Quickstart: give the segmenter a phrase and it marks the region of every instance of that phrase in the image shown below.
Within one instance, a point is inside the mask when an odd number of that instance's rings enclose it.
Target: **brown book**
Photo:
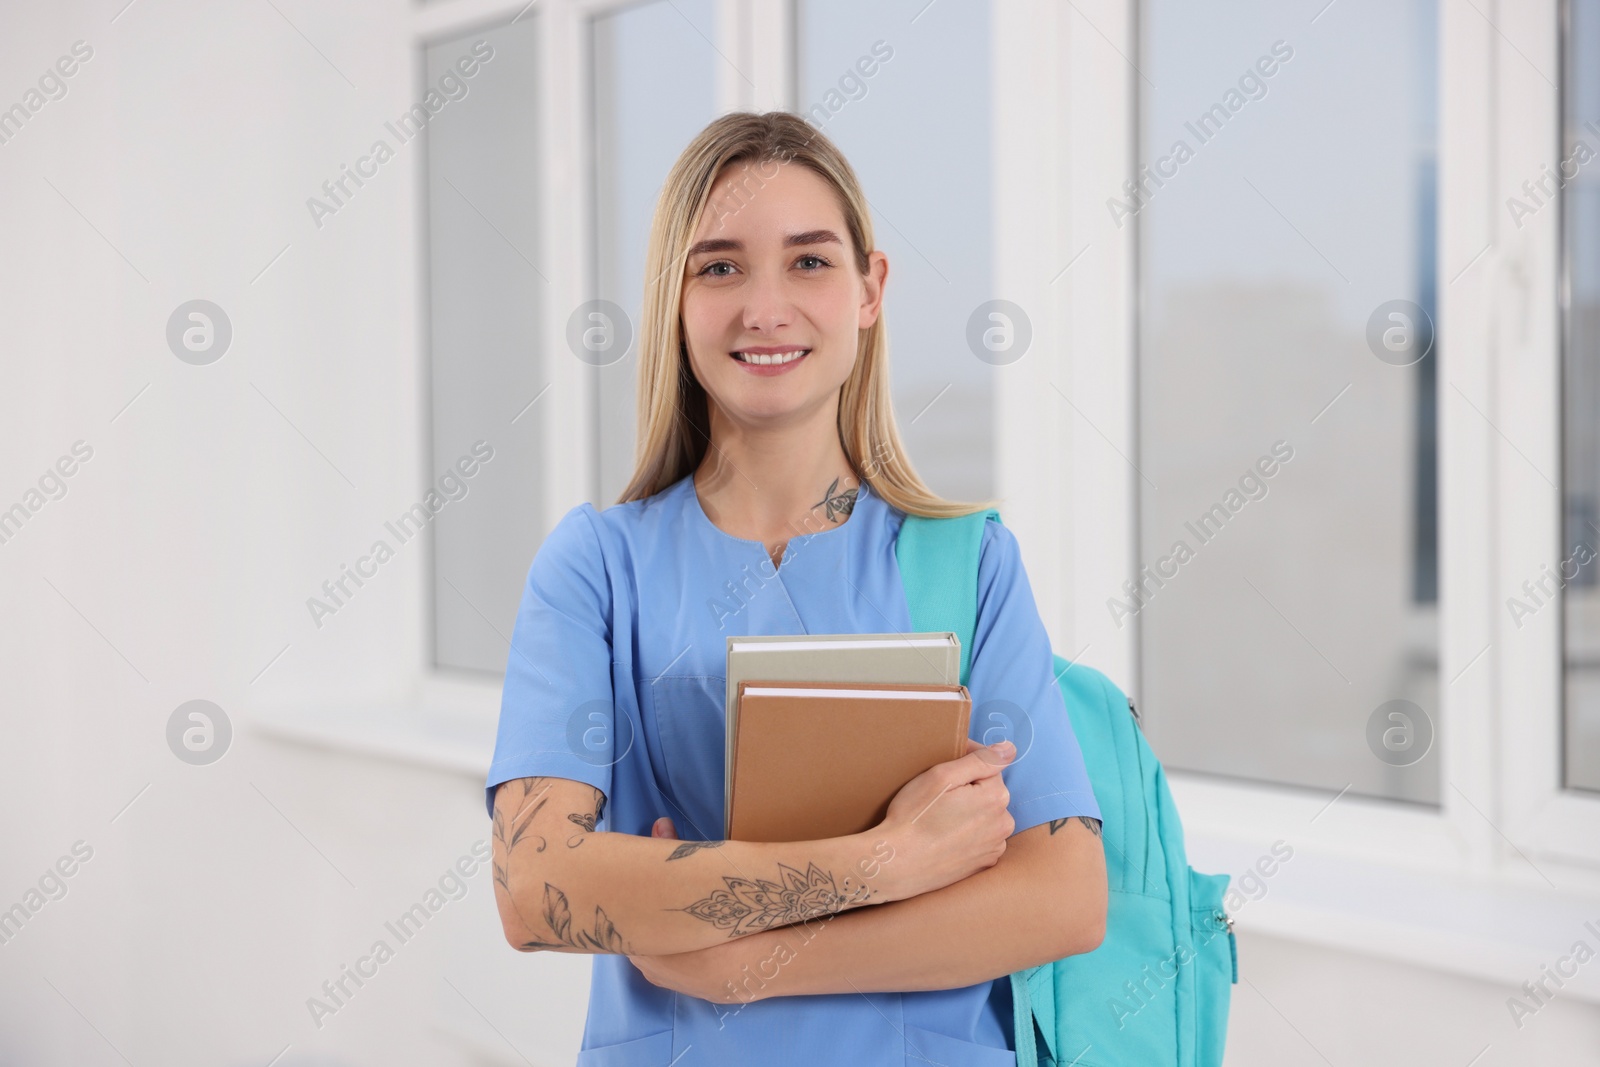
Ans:
[[[774,842],[812,840],[865,832],[880,823],[898,789],[930,767],[963,756],[970,731],[971,704],[968,689],[962,685],[744,680],[739,684],[737,717],[734,730],[729,840]]]
[[[733,738],[737,720],[739,683],[746,679],[770,682],[798,682],[905,683],[956,685],[959,681],[961,655],[959,638],[953,632],[914,633],[750,635],[726,637],[724,808],[723,839],[731,839],[732,788]]]

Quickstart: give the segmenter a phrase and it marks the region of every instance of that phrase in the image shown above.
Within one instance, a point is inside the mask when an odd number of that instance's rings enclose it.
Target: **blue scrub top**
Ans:
[[[563,777],[591,784],[607,796],[597,829],[647,836],[656,817],[669,816],[684,840],[720,840],[723,824],[725,638],[729,635],[910,632],[911,622],[894,548],[904,514],[861,485],[851,516],[840,526],[791,538],[776,570],[761,542],[734,537],[713,524],[700,505],[691,474],[649,498],[598,510],[586,503],[570,510],[540,546],[530,568],[511,642],[495,754],[486,782],[489,811],[497,784],[529,775]],[[623,954],[595,954],[579,1067],[705,1067],[725,1064],[1014,1066],[1010,986],[1005,978],[951,990],[779,996],[743,1005],[718,1004],[651,985]],[[981,541],[978,612],[969,677],[973,738],[988,744],[1009,736],[1019,754],[1002,772],[1017,833],[1050,819],[1100,815],[1053,671],[1051,649],[1012,532],[990,520]]]

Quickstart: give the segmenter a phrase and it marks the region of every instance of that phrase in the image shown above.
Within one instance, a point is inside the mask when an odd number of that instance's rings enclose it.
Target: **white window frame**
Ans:
[[[540,19],[538,147],[544,170],[535,260],[566,265],[542,288],[547,310],[541,317],[539,352],[559,352],[565,349],[565,316],[559,312],[590,298],[587,280],[594,276],[594,252],[589,220],[593,215],[591,63],[588,32],[593,19],[647,2],[640,0],[456,0],[425,5],[412,12],[412,50],[419,64],[427,46],[526,18]],[[794,107],[793,5],[787,0],[717,0],[716,50],[729,61],[718,66],[717,113],[738,109]],[[598,456],[595,448],[571,448],[571,441],[597,441],[595,381],[590,368],[575,359],[546,359],[541,366],[552,394],[571,399],[543,411],[541,465],[538,475],[546,532],[573,507],[593,498],[598,479]],[[491,737],[502,685],[500,679],[421,663],[415,688],[420,705],[452,712],[467,730]],[[426,192],[419,169],[417,197],[426,212]],[[426,265],[422,263],[423,289],[426,293]]]
[[[1196,867],[1240,871],[1281,836],[1292,840],[1321,890],[1285,888],[1247,913],[1244,928],[1505,980],[1526,978],[1529,960],[1552,946],[1565,952],[1582,911],[1572,903],[1600,892],[1600,797],[1561,789],[1562,662],[1558,604],[1517,631],[1503,603],[1524,579],[1559,560],[1560,337],[1558,209],[1542,210],[1517,230],[1504,201],[1558,158],[1560,12],[1557,0],[1520,3],[1440,4],[1439,393],[1441,792],[1437,808],[1169,770]],[[1020,1],[996,5],[996,174],[1000,292],[1029,294],[1045,359],[1020,365],[997,397],[1001,493],[1048,483],[1059,495],[1012,505],[1006,521],[1019,532],[1030,576],[1059,654],[1094,664],[1137,697],[1138,626],[1115,630],[1103,608],[1109,590],[1137,571],[1137,220],[1117,230],[1104,204],[1135,171],[1139,139],[1138,0]],[[1440,913],[1437,923],[1396,919],[1396,892],[1421,896]],[[1600,981],[1570,985],[1573,995],[1600,1001]]]
[[[1513,225],[1505,201],[1545,165],[1554,167],[1564,154],[1559,91],[1544,80],[1561,81],[1560,4],[1550,0],[1518,10],[1516,45],[1527,57],[1518,56],[1501,41],[1496,61],[1522,76],[1502,78],[1495,102],[1500,114],[1519,118],[1500,124],[1496,204],[1497,315],[1481,327],[1500,350],[1486,376],[1499,409],[1489,411],[1509,441],[1496,436],[1490,478],[1500,492],[1497,568],[1500,578],[1492,638],[1505,649],[1499,664],[1497,733],[1503,755],[1506,835],[1526,852],[1600,865],[1600,796],[1563,789],[1564,652],[1559,598],[1514,628],[1504,601],[1544,565],[1555,567],[1563,557],[1561,467],[1563,410],[1560,383],[1563,342],[1562,216],[1556,203]]]
[[[1286,832],[1327,894],[1283,888],[1248,912],[1242,927],[1520,983],[1540,951],[1567,948],[1571,901],[1600,894],[1600,798],[1561,789],[1562,688],[1559,605],[1514,630],[1503,600],[1543,564],[1558,561],[1561,493],[1528,465],[1559,481],[1560,210],[1543,210],[1515,228],[1504,199],[1559,154],[1559,0],[1474,4],[1440,3],[1439,191],[1439,629],[1441,794],[1438,808],[1170,771],[1196,867],[1238,871]],[[1137,697],[1138,626],[1112,626],[1103,602],[1138,560],[1137,221],[1115,229],[1104,202],[1134,170],[1138,144],[1138,0],[1003,0],[992,9],[996,293],[1028,309],[1036,338],[1028,357],[1006,368],[995,389],[996,482],[1056,651],[1099,667]],[[539,258],[572,268],[551,276],[551,307],[577,306],[591,272],[587,19],[630,5],[629,0],[538,0],[543,60],[540,129],[547,166]],[[792,0],[719,0],[716,48],[730,61],[718,76],[719,109],[795,107],[796,23]],[[585,399],[545,413],[544,515],[557,516],[591,496],[596,457],[560,445],[595,438],[591,384],[577,360],[553,360],[547,369],[561,395]],[[513,18],[527,0],[452,0],[414,12],[416,45]],[[424,670],[425,700],[461,699],[494,721],[500,684]],[[1385,910],[1399,885],[1438,904],[1440,926],[1393,918]],[[560,315],[544,315],[544,350],[564,345]],[[1600,976],[1570,983],[1565,994],[1600,1001]],[[753,85],[734,71],[759,72]]]

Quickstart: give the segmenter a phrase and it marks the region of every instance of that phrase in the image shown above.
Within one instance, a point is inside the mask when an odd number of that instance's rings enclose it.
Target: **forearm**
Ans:
[[[1094,860],[1100,844],[1082,826],[1053,839],[1050,828],[1042,824],[1014,837],[1004,856],[992,866],[941,889],[871,908],[770,931],[744,944],[740,955],[761,962],[748,968],[764,981],[743,983],[724,1002],[778,996],[854,992],[909,991],[960,988],[1059,959],[1097,944],[1105,910],[1103,855]],[[1078,851],[1080,859],[1063,864],[1060,849]],[[1085,877],[1063,881],[1068,870],[1082,871]]]
[[[592,830],[596,813],[551,811],[536,779],[523,779],[503,787],[496,803],[495,833],[496,891],[509,941],[521,949],[586,953],[669,954],[693,951],[805,919],[831,915],[892,899],[881,877],[888,844],[870,834],[794,843],[688,842]]]

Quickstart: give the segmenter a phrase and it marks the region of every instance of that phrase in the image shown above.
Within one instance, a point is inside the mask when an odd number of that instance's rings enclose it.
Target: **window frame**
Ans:
[[[1559,71],[1560,0],[1519,5],[1515,24],[1497,28],[1470,5],[1440,4],[1439,296],[1441,368],[1438,380],[1440,530],[1439,629],[1441,794],[1438,808],[1173,770],[1168,780],[1192,837],[1269,842],[1294,826],[1297,846],[1447,876],[1469,872],[1524,886],[1558,870],[1584,881],[1600,862],[1600,797],[1563,789],[1560,774],[1562,658],[1557,608],[1513,636],[1503,600],[1520,579],[1559,559],[1560,491],[1530,470],[1525,454],[1545,473],[1559,471],[1560,212],[1543,210],[1516,230],[1504,200],[1545,161],[1558,159],[1560,90],[1527,67],[1529,55],[1545,74]],[[1115,231],[1103,203],[1138,166],[1139,0],[1089,0],[1063,8],[1033,0],[998,9],[994,46],[1011,59],[997,65],[997,197],[1031,222],[1002,211],[997,236],[1001,284],[1077,262],[1040,304],[1047,322],[1034,324],[1048,357],[1009,381],[1000,398],[1002,493],[1022,478],[1060,487],[1059,498],[1011,507],[1006,519],[1016,530],[1057,652],[1097,665],[1137,698],[1139,624],[1116,632],[1103,613],[1107,576],[1137,571],[1138,219]]]
[[[1526,459],[1501,440],[1494,473],[1507,494],[1498,512],[1503,527],[1499,559],[1508,596],[1543,564],[1555,567],[1563,557],[1562,441],[1565,419],[1561,395],[1562,359],[1566,338],[1566,298],[1563,220],[1564,200],[1558,197],[1551,210],[1539,210],[1514,229],[1503,206],[1497,216],[1508,243],[1501,264],[1505,279],[1496,337],[1506,356],[1497,362],[1495,389],[1505,403],[1507,430]],[[1508,838],[1525,851],[1600,866],[1600,793],[1566,788],[1564,780],[1565,695],[1564,596],[1531,617],[1523,629],[1508,637],[1498,697],[1505,711],[1498,724],[1504,762]],[[1535,120],[1502,124],[1498,175],[1502,186],[1499,206],[1527,179],[1564,156],[1563,111],[1565,2],[1546,0],[1519,16],[1517,47],[1529,57],[1503,56],[1501,62],[1534,63],[1554,75],[1555,87],[1536,76],[1504,80],[1497,103],[1503,115],[1533,116]],[[1508,630],[1509,615],[1502,606],[1498,616],[1501,632]],[[1530,463],[1554,479],[1554,486],[1530,470]]]
[[[587,298],[596,267],[592,236],[594,212],[591,28],[594,19],[651,1],[645,0],[458,0],[413,9],[408,43],[414,84],[425,83],[427,47],[527,17],[539,18],[540,95],[536,137],[543,168],[544,202],[538,206],[540,231],[532,252],[537,262],[566,264],[566,269],[552,273],[543,294],[547,312],[542,315],[537,350],[547,354],[565,349],[566,318],[558,309],[578,307]],[[719,66],[716,89],[718,114],[743,107],[794,107],[794,5],[792,0],[717,0],[716,48],[729,62]],[[597,382],[594,370],[576,359],[541,359],[550,392],[572,400],[543,412],[539,487],[544,536],[573,507],[596,498],[599,483]],[[420,705],[466,716],[478,729],[498,716],[501,677],[437,664],[434,658],[436,617],[433,611],[433,530],[429,530],[427,589],[423,590],[424,639],[415,688]],[[428,204],[425,162],[413,169],[420,248],[425,251]],[[420,324],[426,326],[429,265],[424,255],[417,263]],[[419,438],[428,464],[432,425],[431,402],[423,407]],[[425,391],[431,399],[428,371],[431,352],[424,344],[422,371]],[[571,441],[591,442],[588,448],[571,449]],[[748,82],[738,71],[754,72]]]
[[[1561,493],[1529,469],[1560,471],[1561,211],[1539,211],[1517,230],[1504,210],[1505,197],[1559,152],[1561,0],[1536,0],[1498,28],[1471,5],[1440,4],[1439,190],[1439,628],[1441,793],[1438,808],[1177,771],[1168,776],[1191,837],[1270,841],[1291,824],[1307,848],[1444,875],[1471,872],[1520,884],[1543,883],[1530,869],[1587,873],[1600,867],[1600,796],[1564,789],[1561,777],[1563,655],[1557,607],[1512,633],[1503,598],[1525,577],[1559,558]],[[1036,340],[1029,357],[1005,369],[994,388],[997,485],[1055,649],[1066,658],[1093,663],[1137,698],[1139,623],[1115,631],[1105,615],[1106,576],[1137,571],[1138,220],[1114,230],[1103,202],[1135,169],[1138,147],[1139,0],[1010,0],[994,6],[995,291],[1029,310]],[[588,21],[639,0],[540,0],[543,104],[538,118],[547,182],[538,255],[572,267],[551,277],[550,307],[577,306],[591,272]],[[716,46],[730,61],[718,77],[718,110],[795,105],[795,0],[718,0]],[[547,522],[593,495],[595,451],[560,449],[561,442],[595,439],[593,381],[576,360],[546,366],[552,385],[580,401],[547,413],[541,489]],[[412,50],[516,16],[526,0],[459,0],[414,11]],[[429,698],[497,708],[500,683],[429,666],[421,673]],[[543,350],[564,345],[562,316],[545,315]],[[751,85],[733,69],[764,72]],[[1557,85],[1528,70],[1530,59]]]

